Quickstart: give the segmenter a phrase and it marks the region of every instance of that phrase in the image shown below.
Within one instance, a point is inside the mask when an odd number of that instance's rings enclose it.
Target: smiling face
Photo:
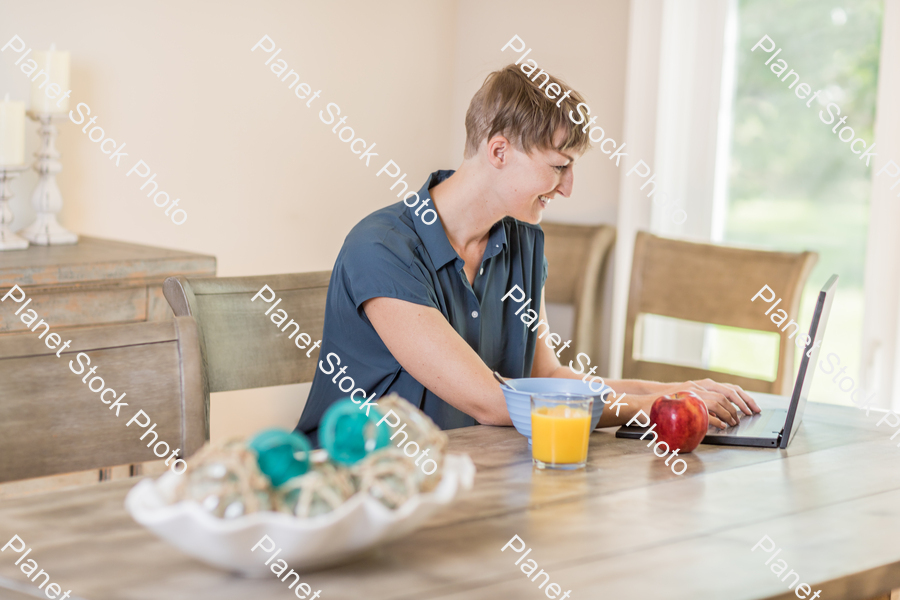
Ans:
[[[580,153],[570,149],[559,151],[551,148],[545,149],[532,149],[530,154],[516,148],[500,136],[489,142],[494,142],[499,138],[508,144],[499,179],[499,191],[506,213],[518,220],[533,224],[540,223],[544,210],[553,199],[559,196],[570,197],[574,184],[573,163],[580,157]],[[567,134],[564,129],[560,129],[554,137],[554,144],[561,145]]]
[[[481,204],[475,207],[487,215],[487,220],[510,216],[527,223],[538,224],[541,220],[543,211],[552,199],[571,195],[573,183],[572,163],[592,146],[585,128],[578,127],[570,118],[586,100],[563,81],[541,71],[546,77],[539,83],[532,80],[524,65],[511,64],[488,75],[483,85],[473,97],[466,115],[466,144],[461,171],[472,174],[477,186],[472,190]],[[554,88],[566,90],[566,94],[558,98],[547,94]]]

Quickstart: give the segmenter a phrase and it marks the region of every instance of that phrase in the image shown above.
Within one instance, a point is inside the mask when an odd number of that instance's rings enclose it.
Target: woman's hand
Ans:
[[[668,385],[661,393],[667,395],[682,391],[694,392],[706,404],[710,414],[710,423],[722,429],[726,428],[726,422],[732,426],[738,423],[736,405],[744,414],[749,415],[761,412],[757,404],[741,387],[736,385],[719,383],[709,379],[698,380]]]

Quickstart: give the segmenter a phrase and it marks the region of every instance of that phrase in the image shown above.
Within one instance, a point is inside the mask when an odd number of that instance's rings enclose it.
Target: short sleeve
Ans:
[[[439,308],[431,279],[424,266],[411,249],[402,245],[391,248],[390,239],[380,241],[372,240],[346,245],[342,251],[338,261],[347,290],[357,310],[368,300],[377,297],[385,297],[394,298],[429,307]]]

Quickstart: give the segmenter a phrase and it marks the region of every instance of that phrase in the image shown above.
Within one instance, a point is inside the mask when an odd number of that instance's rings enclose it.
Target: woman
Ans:
[[[509,377],[584,377],[560,363],[548,338],[542,339],[515,314],[522,305],[501,298],[517,285],[546,324],[543,288],[547,273],[543,233],[538,224],[549,202],[572,193],[574,163],[590,146],[586,127],[578,128],[567,116],[584,99],[574,90],[554,103],[542,87],[569,88],[549,74],[539,88],[515,64],[490,74],[472,100],[466,116],[467,139],[464,160],[457,171],[434,171],[418,192],[400,191],[406,199],[366,216],[348,235],[336,261],[329,286],[320,361],[298,429],[315,437],[320,418],[331,403],[352,393],[355,402],[366,402],[395,391],[427,413],[443,430],[478,424],[511,425],[502,391],[492,376],[493,369]],[[685,390],[693,391],[708,405],[713,425],[736,424],[738,408],[746,414],[760,411],[754,401],[738,387],[709,380],[679,383],[621,380],[607,382],[622,400],[615,410],[604,410],[599,427],[623,424],[642,408],[646,414],[659,395]],[[429,205],[439,216],[425,218],[424,207]]]

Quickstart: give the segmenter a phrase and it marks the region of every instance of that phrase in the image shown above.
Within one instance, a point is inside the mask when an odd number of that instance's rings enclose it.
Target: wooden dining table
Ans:
[[[795,438],[785,450],[703,445],[685,456],[687,471],[678,476],[641,441],[616,438],[614,428],[592,433],[587,467],[577,471],[543,471],[533,468],[528,442],[512,428],[477,426],[449,431],[451,452],[469,454],[478,469],[473,488],[416,532],[381,547],[347,564],[304,574],[303,579],[325,599],[458,600],[538,599],[551,596],[520,569],[531,558],[570,599],[753,599],[797,597],[791,589],[765,563],[772,553],[751,549],[766,535],[780,550],[779,555],[821,599],[871,599],[900,586],[900,447],[888,425],[875,426],[882,413],[810,402]],[[20,536],[34,551],[30,556],[75,598],[90,600],[277,600],[297,597],[274,575],[254,580],[219,570],[175,549],[132,520],[124,507],[124,497],[137,480],[123,479],[0,501],[0,537]],[[28,599],[26,576],[13,564],[18,556],[8,551],[0,554],[0,599]],[[514,563],[524,555],[504,546],[516,535],[531,549],[526,560]],[[763,408],[779,405],[773,398],[761,398]]]

